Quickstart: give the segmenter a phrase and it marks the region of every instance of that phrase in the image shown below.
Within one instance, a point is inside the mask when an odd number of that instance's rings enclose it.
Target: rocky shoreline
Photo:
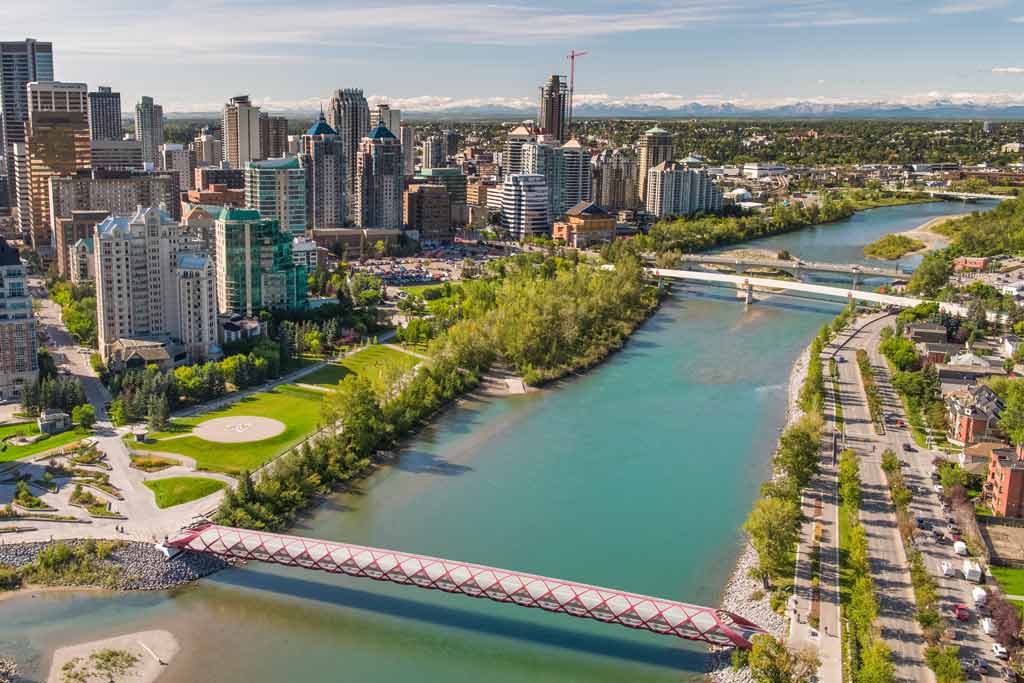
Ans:
[[[750,572],[758,563],[757,553],[750,543],[746,542],[723,592],[721,603],[722,609],[747,618],[778,637],[783,637],[788,630],[788,621],[771,609],[769,595],[763,591],[760,582],[750,577]],[[804,414],[798,405],[799,394],[807,373],[810,351],[809,345],[797,359],[790,373],[787,395],[789,408],[785,427],[795,424]],[[712,653],[708,678],[716,683],[753,683],[749,669],[733,670],[731,666],[731,650]],[[763,596],[757,600],[751,597],[759,592]]]
[[[99,561],[116,570],[116,584],[110,588],[117,590],[162,590],[185,584],[227,568],[230,564],[212,555],[187,552],[174,555],[169,559],[151,543],[128,541],[110,553],[109,557]],[[33,563],[42,549],[49,546],[52,542],[29,542],[0,545],[0,564],[19,569]],[[82,540],[60,541],[72,547],[79,547],[88,541]]]

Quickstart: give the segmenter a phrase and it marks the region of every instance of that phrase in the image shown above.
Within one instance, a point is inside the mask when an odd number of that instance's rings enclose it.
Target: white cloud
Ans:
[[[1024,67],[996,67],[991,69],[992,73],[1005,74],[1024,74]]]
[[[963,0],[959,1],[949,2],[929,8],[929,14],[940,15],[952,15],[965,14],[979,12],[1002,7],[1007,4],[1006,0]]]

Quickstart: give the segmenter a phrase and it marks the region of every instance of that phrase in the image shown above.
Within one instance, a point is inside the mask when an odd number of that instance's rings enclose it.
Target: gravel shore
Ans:
[[[67,665],[75,667],[80,673],[84,671],[96,672],[96,667],[89,662],[90,655],[106,650],[113,650],[125,652],[134,658],[135,663],[116,679],[125,683],[150,683],[158,679],[166,667],[180,651],[179,643],[171,633],[163,630],[154,630],[128,634],[112,638],[59,648],[53,656],[47,683],[61,683],[68,680],[63,669]],[[99,675],[93,673],[88,680],[100,679]]]
[[[721,605],[723,609],[749,619],[777,637],[783,637],[787,630],[787,621],[771,609],[769,598],[767,594],[759,600],[754,600],[751,596],[762,589],[761,583],[749,577],[749,571],[758,564],[757,553],[750,544],[746,543],[733,572],[724,590]],[[798,421],[804,415],[797,404],[800,391],[806,376],[809,358],[809,346],[797,359],[791,371],[788,386],[788,398],[787,427]],[[736,672],[731,668],[730,651],[712,654],[708,677],[717,683],[754,683],[748,668]]]
[[[195,553],[182,553],[169,560],[153,544],[138,542],[124,542],[123,546],[113,551],[103,562],[117,569],[117,590],[161,590],[188,583],[226,568],[229,564],[214,556]],[[20,568],[34,562],[40,551],[51,543],[48,542],[5,544],[0,547],[0,564]],[[62,541],[71,546],[83,545],[84,540]]]

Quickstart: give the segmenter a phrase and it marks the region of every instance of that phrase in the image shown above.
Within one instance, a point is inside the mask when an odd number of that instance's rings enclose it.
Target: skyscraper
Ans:
[[[561,146],[559,180],[561,184],[561,201],[553,217],[565,215],[570,209],[579,204],[592,199],[592,174],[589,155],[577,139],[573,139]]]
[[[280,229],[276,220],[262,217],[257,210],[224,207],[215,223],[217,302],[220,313],[236,313],[250,317],[264,309],[301,308],[306,306],[307,274],[306,268],[295,265],[292,252],[293,236]]]
[[[530,236],[547,234],[552,226],[548,210],[549,196],[544,176],[531,174],[515,174],[506,177],[503,184],[502,205],[502,226],[512,238],[520,240]]]
[[[163,111],[161,106],[155,103],[152,97],[142,96],[135,108],[135,139],[141,142],[144,163],[153,164],[154,169],[159,167],[159,148],[164,142]]]
[[[27,227],[30,232],[33,248],[45,257],[51,257],[50,248],[52,244],[51,229],[49,180],[51,176],[73,173],[91,166],[91,149],[89,137],[87,86],[83,83],[66,83],[50,81],[28,83],[29,109],[27,131],[27,164],[29,221]],[[21,221],[21,228],[26,230],[26,221]]]
[[[347,197],[356,198],[356,178],[358,177],[356,159],[362,140],[370,130],[369,107],[361,89],[339,89],[331,97],[326,114],[326,121],[335,131],[342,141],[345,152],[345,166]],[[350,198],[347,206],[351,219],[356,219],[357,202]]]
[[[271,159],[280,158],[286,156],[288,151],[288,120],[281,116],[274,116],[261,112],[259,116],[260,130],[260,143],[262,158]]]
[[[211,129],[207,127],[202,129],[193,140],[191,144],[196,166],[219,166],[224,158],[222,139],[216,138]]]
[[[110,360],[115,342],[121,339],[146,339],[155,340],[176,335],[179,325],[174,269],[183,238],[183,231],[169,215],[155,208],[139,208],[133,217],[110,216],[97,225],[94,240],[98,344],[99,350],[105,361]]]
[[[535,134],[524,126],[518,126],[507,135],[502,154],[502,171],[504,176],[518,174],[523,172],[522,160],[523,146],[536,140]]]
[[[4,304],[0,309],[0,400],[20,399],[24,388],[35,380],[38,373],[36,328],[31,299],[27,287],[26,271],[21,263],[17,249],[0,237],[0,299]]]
[[[29,38],[19,42],[0,42],[0,144],[0,155],[4,156],[6,163],[1,171],[8,179],[7,187],[13,198],[15,171],[11,146],[25,141],[25,124],[28,119],[28,107],[27,84],[34,81],[38,82],[54,80],[54,72],[52,44]],[[0,196],[0,205],[7,206],[7,197]]]
[[[266,218],[276,219],[281,230],[295,236],[304,234],[306,226],[306,179],[305,172],[296,156],[287,158],[251,161],[246,164],[245,177],[246,207],[257,210]]]
[[[646,211],[658,217],[673,216],[687,216],[699,213],[711,213],[720,211],[722,207],[722,191],[711,179],[706,171],[690,169],[685,165],[670,161],[663,161],[648,171]]]
[[[419,241],[450,241],[455,233],[451,215],[451,201],[448,191],[441,185],[422,184],[411,186],[404,194],[403,216],[406,227],[419,233]]]
[[[422,154],[421,169],[426,170],[428,169],[439,168],[446,166],[445,159],[444,140],[439,136],[434,135],[423,140],[422,147]]]
[[[307,225],[314,230],[321,229],[339,228],[345,225],[347,215],[346,206],[347,202],[343,143],[334,130],[327,124],[322,111],[319,120],[310,127],[302,137],[302,151],[299,158],[306,173],[306,201]]]
[[[159,168],[164,171],[175,172],[179,175],[179,189],[183,191],[190,187],[193,174],[194,163],[191,150],[182,144],[172,143],[160,145],[159,152]]]
[[[444,143],[444,153],[446,160],[455,157],[460,151],[460,146],[462,137],[457,131],[451,130],[445,130],[442,132],[442,136]]]
[[[247,94],[230,98],[223,108],[223,157],[233,169],[243,169],[247,162],[264,158],[261,147],[259,107],[253,106]]]
[[[415,171],[415,161],[416,157],[415,146],[415,130],[410,124],[402,123],[400,126],[400,139],[402,147],[403,159],[403,171],[406,176],[412,175]]]
[[[559,142],[567,139],[566,123],[568,107],[568,98],[567,85],[559,75],[551,75],[548,81],[541,89],[541,93],[538,123],[542,133],[554,136]]]
[[[114,92],[107,86],[99,86],[97,91],[89,93],[89,116],[90,136],[92,140],[98,140],[121,141],[123,136],[120,93]]]
[[[597,204],[609,210],[635,209],[637,205],[637,159],[629,148],[603,150],[593,161],[594,173],[594,199]]]
[[[383,125],[397,137],[399,136],[401,123],[401,114],[400,110],[391,108],[390,105],[381,103],[377,105],[370,113],[370,129],[379,125]]]
[[[670,161],[674,153],[673,143],[671,134],[659,127],[655,126],[645,132],[639,143],[638,196],[641,206],[645,206],[647,197],[645,189],[649,171],[663,161]]]
[[[552,218],[558,217],[580,202],[591,198],[591,184],[589,158],[578,141],[572,140],[562,145],[551,136],[543,135],[534,142],[525,143],[522,148],[522,168],[524,173],[541,175],[545,177],[549,198],[549,213]]]
[[[383,125],[377,125],[362,141],[358,151],[356,167],[356,225],[365,228],[401,229],[403,223],[402,208],[404,178],[401,145],[397,137]]]

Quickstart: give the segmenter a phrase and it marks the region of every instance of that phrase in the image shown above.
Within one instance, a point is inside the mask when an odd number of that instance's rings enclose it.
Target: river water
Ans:
[[[716,604],[741,544],[739,527],[768,469],[768,459],[786,408],[786,384],[791,365],[815,330],[837,313],[838,305],[778,298],[745,308],[720,290],[687,290],[668,301],[619,353],[589,375],[525,397],[463,401],[412,442],[397,465],[374,474],[358,492],[331,497],[296,533],[465,560],[704,604]],[[173,591],[127,594],[92,592],[51,593],[0,601],[0,654],[13,654],[30,676],[44,677],[50,651],[60,645],[162,627],[176,634],[184,649],[161,680],[225,682],[328,680],[566,681],[697,680],[705,665],[702,648],[666,637],[495,603],[341,576],[252,564]],[[944,204],[888,208],[864,213],[841,223],[761,241],[812,260],[848,260],[849,244],[862,246],[884,232],[907,229],[962,205]]]

